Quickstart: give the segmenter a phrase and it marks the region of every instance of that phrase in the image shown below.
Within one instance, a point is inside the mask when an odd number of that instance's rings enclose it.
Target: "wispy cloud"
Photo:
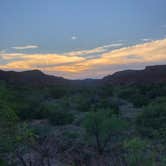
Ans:
[[[6,53],[7,50],[5,49],[1,50],[0,49],[0,53]]]
[[[153,40],[149,38],[142,38],[144,39],[140,39],[144,42],[149,42]]]
[[[77,40],[79,38],[76,36],[72,36],[71,39],[73,40]]]
[[[84,50],[75,51],[64,53],[64,55],[73,56],[82,56],[92,54],[102,53],[107,51],[112,48],[113,49],[114,48],[121,47],[125,44],[121,43],[114,43],[112,44],[106,45],[98,47],[92,49]]]
[[[126,47],[121,45],[120,43],[115,45],[109,45],[103,46],[88,50],[83,50],[70,52],[62,54],[35,54],[13,53],[0,53],[0,58],[6,62],[0,65],[0,69],[11,70],[21,70],[38,69],[43,71],[47,73],[64,76],[68,78],[76,78],[97,77],[101,77],[105,75],[110,74],[115,71],[123,69],[130,67],[135,68],[141,67],[147,65],[147,64],[166,63],[166,39],[160,39],[162,40],[151,41],[131,46]],[[90,59],[85,56],[88,54],[99,54],[101,55]]]
[[[23,46],[16,46],[11,48],[18,50],[30,49],[34,49],[40,47],[36,45],[25,45]]]

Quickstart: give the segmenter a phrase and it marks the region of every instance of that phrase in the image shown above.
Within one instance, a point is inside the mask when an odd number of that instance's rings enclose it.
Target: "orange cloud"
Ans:
[[[37,69],[45,71],[45,72],[57,75],[61,74],[62,76],[76,78],[90,77],[103,76],[109,73],[109,74],[118,69],[117,65],[123,66],[135,64],[139,64],[144,65],[149,64],[162,63],[166,62],[166,39],[162,39],[160,40],[152,41],[148,42],[127,47],[125,47],[109,51],[107,49],[108,46],[99,47],[89,50],[85,50],[77,51],[61,54],[25,54],[9,53],[11,54],[4,53],[0,53],[0,57],[5,61],[5,64],[1,64],[0,67],[1,69],[24,70],[33,69]],[[91,59],[86,58],[86,55],[92,53],[100,53],[100,56],[95,58]],[[80,55],[85,55],[81,57]]]

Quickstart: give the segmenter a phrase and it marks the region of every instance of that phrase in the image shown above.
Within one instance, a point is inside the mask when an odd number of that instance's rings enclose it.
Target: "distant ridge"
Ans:
[[[117,72],[112,75],[107,76],[103,78],[103,81],[112,84],[149,84],[162,83],[166,83],[166,65],[158,65],[154,66],[148,66],[144,68],[146,69],[140,70],[126,70]]]
[[[39,86],[60,85],[64,85],[64,86],[68,85],[79,86],[79,85],[84,86],[105,84],[120,85],[141,84],[151,84],[162,83],[166,83],[166,65],[157,65],[155,66],[148,66],[144,68],[146,69],[140,70],[126,70],[117,72],[111,75],[107,76],[102,79],[98,79],[98,80],[94,79],[76,80],[72,80],[66,79],[62,77],[58,77],[45,74],[39,70],[32,70],[19,72],[13,71],[6,71],[0,70],[0,80],[6,82],[10,84],[19,85],[26,85]]]
[[[13,71],[6,71],[0,70],[0,80],[5,81],[8,83],[18,85],[18,84],[25,85],[43,86],[48,85],[63,85],[68,83],[68,80],[63,78],[64,77],[58,77],[45,74],[39,70],[32,70],[19,72]]]

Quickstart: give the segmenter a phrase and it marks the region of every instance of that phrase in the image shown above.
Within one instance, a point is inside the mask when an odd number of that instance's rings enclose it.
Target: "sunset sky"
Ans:
[[[95,78],[100,78],[119,70],[129,69],[142,69],[147,65],[166,64],[166,0],[0,0],[0,69],[5,70],[12,70],[19,71],[37,69],[41,70],[46,73],[72,79]]]

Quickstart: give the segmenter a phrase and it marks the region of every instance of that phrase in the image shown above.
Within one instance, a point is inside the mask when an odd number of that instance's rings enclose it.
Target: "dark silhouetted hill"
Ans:
[[[11,71],[4,71],[0,70],[0,80],[5,81],[8,83],[16,85],[22,84],[20,85],[31,85],[38,86],[55,85],[64,85],[68,84],[69,81],[68,80],[61,77],[52,76],[45,74],[39,70],[32,70],[19,72]]]
[[[95,79],[75,80],[69,80],[62,77],[58,77],[45,74],[42,72],[38,70],[32,70],[19,72],[13,71],[6,71],[0,70],[0,80],[11,84],[18,85],[23,85],[44,86],[55,85],[59,85],[86,86],[91,86],[103,84],[108,83],[114,85],[121,85],[140,84],[145,84],[162,83],[166,83],[166,65],[159,65],[155,66],[149,66],[147,67],[143,70],[130,70],[120,71],[113,74],[105,77],[102,79]]]
[[[129,70],[121,71],[117,72],[112,75],[104,77],[103,80],[105,82],[112,84],[149,84],[162,83],[166,83],[166,65],[159,65],[155,66],[149,66],[147,67],[143,70]]]

